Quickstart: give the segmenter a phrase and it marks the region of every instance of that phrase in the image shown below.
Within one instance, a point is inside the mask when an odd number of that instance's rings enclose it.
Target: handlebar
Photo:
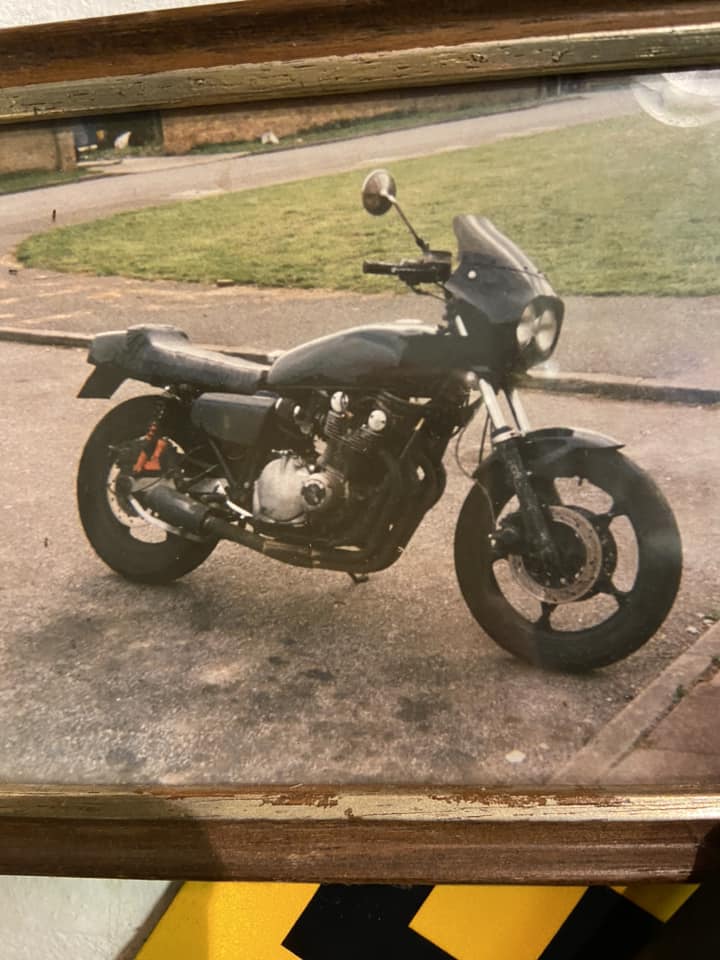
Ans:
[[[399,265],[388,262],[371,260],[363,260],[363,273],[370,274],[395,274],[399,268]]]
[[[417,260],[403,260],[398,263],[372,260],[364,260],[363,265],[363,272],[369,274],[377,274],[397,276],[401,280],[411,286],[423,283],[443,283],[449,278],[451,271],[451,255],[440,251],[431,251],[427,257]]]

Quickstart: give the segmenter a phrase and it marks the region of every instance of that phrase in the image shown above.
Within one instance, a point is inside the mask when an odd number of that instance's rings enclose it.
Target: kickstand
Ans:
[[[348,574],[352,580],[356,585],[358,584],[365,583],[369,581],[369,575],[365,573],[360,573],[348,572]]]

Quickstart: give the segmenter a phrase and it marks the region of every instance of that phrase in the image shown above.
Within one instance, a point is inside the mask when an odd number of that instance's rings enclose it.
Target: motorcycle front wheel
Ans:
[[[193,541],[166,531],[139,516],[123,494],[119,479],[125,469],[122,457],[133,456],[133,447],[139,447],[158,410],[158,396],[141,396],[129,400],[112,409],[98,424],[89,438],[82,454],[77,481],[78,507],[83,528],[96,553],[108,566],[128,579],[150,584],[168,583],[192,571],[208,557],[216,545],[217,540]],[[175,401],[165,401],[165,411],[160,432],[180,455],[194,444],[191,426]]]
[[[455,566],[462,595],[478,623],[496,643],[521,659],[544,668],[567,671],[587,671],[624,659],[652,637],[671,609],[681,579],[682,557],[680,535],[671,509],[652,478],[616,450],[591,450],[566,454],[532,480],[543,505],[560,564],[550,572],[523,550],[524,529],[518,503],[499,461],[489,462],[466,499],[458,519],[455,540]]]

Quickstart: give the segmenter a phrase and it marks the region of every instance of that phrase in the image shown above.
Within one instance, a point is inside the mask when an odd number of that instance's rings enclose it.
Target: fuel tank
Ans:
[[[305,388],[340,389],[344,390],[382,388],[402,393],[428,396],[435,385],[453,370],[466,370],[471,364],[467,341],[416,320],[403,320],[392,323],[357,327],[308,342],[283,354],[272,366],[267,377],[267,387],[279,391]]]

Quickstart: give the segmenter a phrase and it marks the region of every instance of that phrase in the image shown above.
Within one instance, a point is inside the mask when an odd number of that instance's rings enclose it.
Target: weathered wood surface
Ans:
[[[527,0],[513,0],[499,12],[496,4],[458,0],[445,3],[403,0],[390,4],[373,0],[248,0],[238,3],[0,31],[0,122],[128,110],[198,105],[445,84],[548,73],[712,65],[720,60],[720,2],[638,3],[613,4],[594,0],[546,3],[541,8]]]
[[[228,787],[99,786],[9,785],[0,786],[0,818],[18,816],[51,817],[59,820],[86,817],[93,819],[177,819],[250,821],[264,819],[277,822],[303,820],[379,823],[386,821],[467,823],[480,821],[553,823],[584,822],[655,822],[717,820],[720,824],[720,789],[697,790],[644,788],[626,792],[611,788],[501,789],[431,785],[424,787],[385,785],[295,785]]]
[[[720,23],[710,27],[673,28],[633,35],[588,36],[464,44],[459,46],[322,58],[256,63],[120,77],[110,77],[0,89],[0,122],[21,121],[142,109],[171,108],[346,93],[356,93],[467,82],[589,70],[660,69],[667,65],[702,66],[720,62]]]
[[[720,794],[637,792],[628,795],[609,791],[502,792],[447,789],[298,787],[215,791],[204,789],[171,790],[47,788],[5,788],[0,796],[0,872],[26,874],[356,882],[420,882],[607,883],[637,880],[688,881],[717,877],[720,869]]]
[[[604,0],[549,0],[540,5],[534,0],[508,0],[503,5],[485,0],[398,0],[389,4],[385,0],[248,0],[244,2],[20,28],[0,32],[0,87],[246,63],[255,63],[461,45],[470,42],[492,42],[603,31],[622,33],[651,28],[706,24],[720,21],[720,3],[699,0],[672,3],[643,0],[621,3]]]

